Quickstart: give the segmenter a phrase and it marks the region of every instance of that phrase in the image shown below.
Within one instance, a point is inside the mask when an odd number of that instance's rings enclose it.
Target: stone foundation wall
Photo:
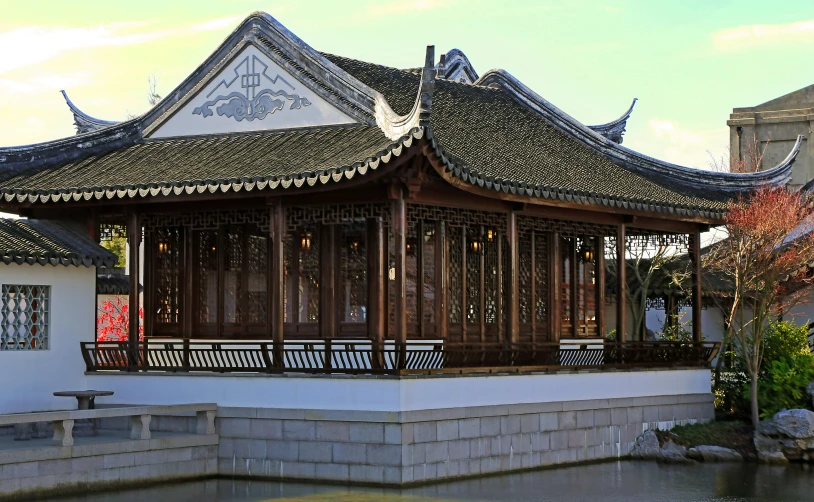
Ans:
[[[641,432],[651,428],[668,429],[680,424],[709,421],[714,418],[713,398],[711,394],[684,395],[458,408],[400,412],[376,412],[250,408],[219,408],[216,424],[219,436],[218,471],[221,476],[244,476],[277,479],[316,479],[328,481],[397,485],[627,456]]]
[[[10,500],[35,494],[40,497],[52,493],[63,493],[74,490],[97,489],[146,481],[153,482],[217,475],[218,436],[213,434],[174,436],[157,434],[150,440],[109,439],[101,443],[94,438],[85,438],[94,441],[83,443],[78,437],[75,446],[64,446],[35,445],[33,440],[29,448],[19,442],[9,449],[0,449],[0,500]]]

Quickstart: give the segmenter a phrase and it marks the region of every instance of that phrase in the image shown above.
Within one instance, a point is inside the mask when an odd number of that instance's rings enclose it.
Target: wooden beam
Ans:
[[[407,338],[406,297],[406,217],[406,206],[400,189],[398,197],[391,202],[391,217],[394,240],[395,284],[395,307],[394,311],[395,321],[395,328],[394,339],[397,344],[405,343]]]
[[[140,246],[142,237],[141,220],[139,214],[132,210],[129,215],[127,226],[128,254],[129,292],[128,345],[131,355],[137,354],[139,345],[139,296],[140,274],[141,270],[140,263]]]
[[[595,240],[595,311],[597,330],[597,336],[604,337],[606,333],[605,321],[606,317],[605,308],[605,290],[606,286],[605,275],[604,237],[596,237]]]
[[[435,290],[436,308],[435,312],[436,330],[436,336],[442,340],[446,340],[449,322],[447,310],[447,279],[448,275],[447,252],[446,226],[443,220],[436,221],[435,250],[435,261],[434,268],[436,276],[435,279]]]
[[[519,342],[519,240],[516,213],[512,212],[508,214],[507,223],[507,234],[506,238],[508,258],[508,269],[503,272],[509,274],[509,282],[507,298],[507,316],[508,340],[513,343]],[[530,273],[533,275],[533,269]]]
[[[368,337],[374,342],[374,347],[381,347],[385,339],[387,326],[387,309],[385,301],[386,277],[385,262],[384,230],[382,217],[367,218],[367,292],[368,300],[366,321]]]
[[[554,342],[559,342],[561,331],[561,304],[560,300],[561,296],[560,253],[561,253],[560,238],[558,232],[551,232],[549,235],[549,289],[548,308],[550,323],[549,341]]]
[[[335,291],[336,287],[335,258],[338,251],[336,247],[336,225],[320,224],[319,259],[319,327],[320,337],[324,339],[336,337],[337,333],[336,318],[337,320],[336,297]]]
[[[690,237],[692,262],[692,315],[692,326],[693,340],[696,342],[702,342],[702,308],[701,257],[701,239],[700,232],[697,228]]]
[[[268,291],[267,296],[270,302],[268,310],[269,314],[269,330],[274,343],[280,343],[284,341],[285,306],[285,277],[284,244],[287,232],[286,225],[286,210],[279,199],[270,209],[270,223],[269,248],[270,265],[267,269]]]
[[[626,341],[626,324],[627,304],[626,291],[627,293],[626,274],[626,228],[625,224],[620,224],[617,228],[616,244],[617,258],[617,315],[616,324],[617,342],[621,343]]]

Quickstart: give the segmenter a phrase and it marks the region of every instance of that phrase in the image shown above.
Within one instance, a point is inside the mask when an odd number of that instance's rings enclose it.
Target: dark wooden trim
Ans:
[[[187,227],[181,230],[181,237],[183,245],[183,252],[181,258],[181,277],[179,282],[183,285],[180,297],[182,302],[181,317],[181,327],[180,331],[184,337],[191,337],[193,334],[193,323],[195,307],[194,293],[195,289],[195,275],[192,271],[197,267],[193,262],[194,252],[193,231]]]
[[[617,305],[616,331],[618,343],[624,343],[626,340],[627,288],[626,279],[626,224],[620,224],[617,228],[616,245],[617,257],[616,261],[617,265],[617,291],[616,295]]]
[[[399,190],[399,197],[391,201],[391,219],[394,238],[395,288],[395,307],[394,311],[395,323],[394,341],[398,344],[406,342],[407,338],[406,297],[406,236],[407,226],[405,202]]]
[[[279,202],[270,208],[270,230],[268,252],[270,260],[267,269],[268,290],[267,297],[270,304],[268,310],[269,331],[274,342],[282,342],[284,338],[285,310],[285,274],[284,251],[284,241],[287,237],[286,218],[286,208]]]
[[[569,309],[571,321],[571,336],[576,339],[579,335],[579,306],[578,304],[580,284],[579,277],[579,269],[580,265],[577,247],[577,240],[573,237],[569,242],[569,264],[570,286],[569,292],[570,294],[570,307]]]
[[[549,335],[549,341],[556,342],[560,341],[561,325],[561,309],[560,298],[561,294],[560,273],[560,255],[561,251],[560,240],[560,235],[556,232],[552,232],[548,234],[549,242],[549,288],[548,309],[550,318]]]
[[[692,265],[692,272],[691,276],[692,282],[692,328],[693,340],[696,342],[702,342],[702,287],[701,276],[702,272],[701,265],[701,237],[700,232],[697,228],[690,236],[692,257],[691,261]]]
[[[217,234],[217,261],[218,265],[217,276],[217,294],[216,303],[217,307],[216,318],[216,336],[220,338],[224,336],[224,323],[225,319],[224,312],[225,269],[227,256],[226,249],[226,233],[227,229],[224,225],[220,225]]]
[[[145,336],[150,336],[156,332],[155,327],[155,296],[156,272],[155,267],[157,260],[157,251],[155,248],[155,241],[150,234],[145,234],[142,243],[143,248],[142,285],[142,297],[143,315],[142,324]]]
[[[386,278],[385,263],[384,229],[382,217],[367,218],[367,292],[368,300],[366,321],[368,337],[380,347],[386,336],[387,307],[385,301]]]
[[[607,331],[605,324],[606,320],[605,303],[605,290],[606,286],[605,265],[605,257],[604,238],[598,236],[595,240],[595,248],[594,252],[595,256],[595,311],[597,330],[597,336],[604,337]]]
[[[424,310],[424,281],[425,277],[424,250],[424,220],[413,223],[416,225],[416,239],[414,245],[414,253],[416,261],[416,276],[415,281],[416,301],[416,324],[418,337],[423,339],[426,335],[425,331]]]
[[[320,300],[319,311],[319,330],[321,338],[331,338],[336,336],[337,332],[336,285],[335,256],[337,252],[336,239],[336,225],[321,224],[320,229],[320,263],[319,296]]]
[[[128,309],[129,313],[128,326],[128,341],[130,354],[135,357],[139,346],[139,300],[140,256],[140,246],[142,238],[141,220],[139,214],[135,211],[130,211],[127,226],[127,233],[129,250],[128,257],[129,288]]]
[[[468,280],[467,275],[467,228],[462,226],[461,231],[461,289],[460,293],[461,297],[461,342],[467,342],[467,310],[467,286]]]
[[[506,308],[507,310],[507,322],[508,340],[514,343],[519,342],[519,243],[516,212],[512,212],[508,214],[507,223],[507,236],[508,270],[503,272],[509,274],[509,283]]]
[[[537,280],[536,269],[537,265],[536,260],[536,233],[533,229],[530,234],[530,244],[531,248],[530,263],[530,277],[529,284],[530,290],[529,294],[530,300],[530,313],[531,335],[532,344],[533,343],[537,342],[537,289],[536,278]],[[549,313],[549,320],[550,318],[550,311]]]
[[[435,287],[436,309],[435,315],[436,331],[436,336],[442,340],[446,340],[449,322],[447,310],[447,279],[448,275],[447,250],[448,243],[446,237],[446,226],[444,221],[436,221],[435,250]]]
[[[479,270],[479,289],[480,289],[478,310],[479,338],[482,343],[486,341],[485,310],[485,246],[484,228],[481,224],[478,228],[479,233],[478,238],[480,241],[478,256]]]

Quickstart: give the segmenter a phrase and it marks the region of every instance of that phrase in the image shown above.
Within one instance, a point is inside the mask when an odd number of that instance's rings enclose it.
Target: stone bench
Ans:
[[[45,422],[52,422],[54,429],[53,439],[56,444],[62,446],[70,446],[74,445],[73,434],[73,428],[76,420],[89,420],[101,418],[130,417],[130,439],[137,440],[151,439],[150,422],[153,415],[171,415],[187,413],[195,413],[197,421],[196,426],[196,434],[215,434],[214,420],[218,405],[212,403],[189,404],[157,406],[134,406],[85,410],[55,411],[4,415],[0,415],[0,426]]]

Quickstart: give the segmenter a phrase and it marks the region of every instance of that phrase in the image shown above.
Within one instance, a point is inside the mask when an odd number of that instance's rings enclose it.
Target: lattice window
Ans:
[[[155,322],[159,324],[171,324],[179,322],[180,304],[180,274],[181,262],[182,230],[177,228],[159,230],[155,234],[155,270],[154,275],[156,283],[155,296]]]
[[[549,320],[547,308],[549,292],[548,270],[549,252],[548,238],[546,234],[534,233],[533,238],[534,243],[533,247],[534,257],[534,286],[535,290],[533,306],[536,325],[537,333],[545,333],[548,328],[547,324]]]
[[[447,252],[448,262],[447,268],[448,272],[447,284],[448,293],[447,297],[448,305],[448,315],[450,324],[460,324],[462,321],[462,296],[463,260],[464,256],[463,249],[463,233],[464,229],[459,227],[450,227],[446,229],[448,241],[448,248]]]
[[[501,298],[502,286],[501,282],[503,276],[509,276],[505,272],[505,263],[502,263],[501,244],[500,240],[497,236],[496,230],[490,228],[482,232],[483,247],[484,279],[484,299],[483,303],[484,307],[484,319],[486,324],[495,324],[500,322],[502,318],[502,305]],[[491,231],[491,239],[489,236]]]
[[[3,284],[2,289],[2,305],[0,305],[0,350],[45,350],[49,348],[50,309],[50,286],[14,285]]]
[[[481,303],[481,268],[482,241],[480,240],[479,229],[467,228],[467,243],[469,244],[466,248],[466,299],[465,312],[467,324],[480,325]]]
[[[267,319],[267,314],[268,296],[267,289],[268,285],[267,276],[268,261],[267,260],[268,242],[267,238],[255,235],[249,235],[247,239],[248,262],[247,295],[248,323],[265,323]]]
[[[408,326],[408,332],[415,334],[418,321],[418,256],[419,252],[418,248],[417,227],[413,225],[408,225],[406,236],[406,254],[405,258],[406,274],[405,294],[406,314],[406,318]]]
[[[342,225],[342,230],[340,274],[341,279],[340,290],[340,309],[342,322],[357,323],[362,323],[366,321],[367,298],[367,282],[366,277],[367,269],[366,234],[366,227],[364,222],[355,222],[351,224]]]
[[[425,324],[436,322],[436,296],[435,292],[436,288],[436,235],[434,225],[426,221],[423,227],[423,235],[422,239],[423,251],[423,312],[423,320]]]

